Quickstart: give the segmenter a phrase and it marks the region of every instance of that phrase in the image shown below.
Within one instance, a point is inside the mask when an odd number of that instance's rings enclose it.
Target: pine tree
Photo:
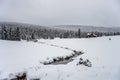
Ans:
[[[81,38],[81,32],[79,28],[78,31],[78,37]]]
[[[11,40],[12,40],[12,28],[10,27],[8,34],[8,39]]]
[[[1,30],[1,39],[6,40],[7,40],[8,37],[6,27],[4,25]]]
[[[21,37],[20,39],[20,31],[18,27],[17,28],[15,32],[16,33],[15,36],[15,40],[16,40],[20,41]]]
[[[36,39],[35,38],[35,32],[33,32],[31,36],[32,40]]]

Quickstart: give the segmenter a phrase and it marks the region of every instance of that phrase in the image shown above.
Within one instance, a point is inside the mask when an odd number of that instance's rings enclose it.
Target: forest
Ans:
[[[4,23],[3,23],[1,24],[0,25],[0,39],[5,40],[11,40],[16,41],[25,40],[30,41],[38,39],[47,39],[62,38],[87,38],[87,34],[90,33],[94,33],[97,37],[106,36],[120,35],[120,32],[82,32],[80,28],[79,27],[78,31],[66,30],[53,28],[41,26],[36,25],[20,24],[21,23],[17,24],[19,23],[14,24],[6,23],[8,24]]]

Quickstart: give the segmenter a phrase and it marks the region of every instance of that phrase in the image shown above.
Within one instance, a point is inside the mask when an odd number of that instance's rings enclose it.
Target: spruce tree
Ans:
[[[8,39],[11,40],[12,40],[12,28],[10,27],[8,34]]]
[[[79,28],[78,31],[78,37],[81,38],[81,32]]]
[[[16,40],[20,41],[21,37],[20,39],[20,31],[18,27],[17,28],[15,32],[15,40]]]
[[[4,26],[2,26],[1,33],[1,39],[6,40],[7,40],[8,37],[6,27]]]

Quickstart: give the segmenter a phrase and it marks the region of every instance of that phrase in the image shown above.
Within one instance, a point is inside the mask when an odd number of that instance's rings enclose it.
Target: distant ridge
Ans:
[[[3,24],[11,27],[11,26],[14,27],[24,27],[37,28],[53,29],[62,30],[76,31],[78,31],[78,29],[80,29],[82,33],[83,32],[120,32],[120,27],[106,27],[92,26],[76,25],[63,25],[49,26],[44,26],[32,24],[25,23],[11,22],[0,22],[0,26],[3,25]]]
[[[98,27],[93,26],[89,26],[77,25],[58,25],[53,27],[55,27],[55,28],[67,30],[78,31],[78,29],[81,29],[82,32],[120,32],[120,27],[100,27],[96,26]]]
[[[23,27],[21,26],[26,27],[48,27],[46,26],[42,26],[33,24],[25,23],[13,22],[0,22],[0,25],[5,24],[5,25],[16,26],[21,27],[19,26]]]

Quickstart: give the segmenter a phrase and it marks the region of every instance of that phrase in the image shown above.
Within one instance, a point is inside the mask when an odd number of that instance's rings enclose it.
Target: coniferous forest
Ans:
[[[61,29],[54,28],[41,26],[35,25],[26,24],[14,23],[15,24],[11,23],[4,23],[0,24],[0,39],[5,40],[7,40],[20,41],[21,39],[29,41],[37,39],[47,39],[62,38],[85,38],[87,37],[87,33],[94,33],[97,37],[106,36],[120,35],[120,32],[82,32],[80,28],[79,27],[78,31],[65,30]]]

